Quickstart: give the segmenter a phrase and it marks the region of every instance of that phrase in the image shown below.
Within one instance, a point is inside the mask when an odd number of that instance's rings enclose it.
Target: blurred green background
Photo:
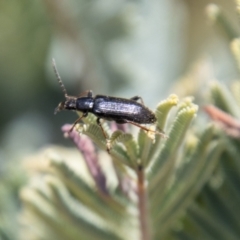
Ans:
[[[142,96],[146,104],[152,108],[171,91],[172,84],[192,66],[200,58],[208,59],[214,71],[213,75],[222,80],[234,79],[236,73],[231,55],[228,46],[228,37],[213,29],[206,16],[205,9],[209,1],[105,1],[60,1],[16,0],[6,1],[0,0],[0,100],[2,108],[0,119],[1,146],[0,150],[1,162],[24,155],[50,143],[61,143],[63,139],[60,128],[66,122],[73,122],[76,116],[72,113],[64,113],[54,116],[52,111],[64,97],[54,75],[50,59],[55,58],[61,76],[69,94],[76,95],[85,90],[92,89],[95,94],[109,94],[129,98],[136,95]],[[235,5],[233,1],[215,1],[224,9],[230,20],[236,23]]]
[[[5,179],[10,176],[17,179],[18,173],[17,163],[25,156],[49,144],[59,144],[70,145],[71,143],[63,138],[60,128],[65,123],[71,123],[77,118],[74,113],[62,112],[55,116],[53,112],[58,103],[63,100],[63,94],[53,73],[51,59],[55,58],[58,69],[69,94],[76,95],[90,88],[96,94],[107,94],[129,98],[136,95],[142,96],[146,105],[154,108],[158,102],[172,92],[174,84],[191,69],[194,64],[203,59],[199,72],[207,79],[215,78],[225,82],[238,77],[234,61],[229,49],[229,36],[219,29],[212,26],[206,15],[206,6],[213,1],[202,0],[158,0],[144,1],[130,0],[126,1],[118,0],[67,0],[0,0],[0,101],[1,105],[0,126],[0,179]],[[217,0],[213,2],[222,7],[231,25],[237,29],[238,25],[235,2],[227,0]]]

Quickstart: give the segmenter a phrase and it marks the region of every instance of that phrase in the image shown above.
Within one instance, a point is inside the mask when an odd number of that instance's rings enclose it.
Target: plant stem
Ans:
[[[137,170],[137,187],[138,199],[139,217],[141,236],[141,240],[151,240],[150,233],[149,222],[148,211],[147,196],[145,183],[145,179],[144,170],[142,167],[143,166],[139,166]]]

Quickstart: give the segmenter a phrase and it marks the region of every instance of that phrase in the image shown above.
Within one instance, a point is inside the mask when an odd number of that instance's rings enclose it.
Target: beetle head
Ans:
[[[60,111],[65,109],[68,110],[76,110],[76,102],[77,98],[76,97],[68,96],[66,89],[57,70],[56,64],[54,59],[52,59],[53,68],[58,81],[61,88],[64,94],[66,100],[64,102],[60,102],[58,106],[55,109],[54,114],[55,114]]]
[[[72,97],[66,96],[66,100],[64,102],[60,102],[56,108],[55,109],[54,114],[55,114],[60,111],[63,110],[76,110],[76,99],[77,99],[76,97]]]

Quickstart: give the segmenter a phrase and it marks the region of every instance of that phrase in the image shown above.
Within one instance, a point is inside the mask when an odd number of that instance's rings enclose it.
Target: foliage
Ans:
[[[240,85],[238,81],[234,82],[230,91],[225,85],[213,81],[207,92],[214,107],[207,105],[204,109],[212,119],[212,123],[196,121],[193,127],[189,127],[196,114],[198,107],[192,103],[193,99],[189,97],[179,101],[177,95],[171,95],[165,100],[159,103],[155,112],[157,119],[157,131],[165,130],[167,138],[141,130],[133,133],[125,126],[103,124],[104,129],[108,136],[107,142],[93,115],[90,115],[69,134],[70,125],[65,125],[62,129],[65,135],[73,141],[81,155],[72,149],[52,147],[33,156],[25,162],[30,177],[29,184],[22,189],[20,195],[23,205],[23,210],[19,218],[21,222],[20,238],[25,240],[30,239],[43,240],[58,239],[62,240],[89,239],[140,239],[144,240],[173,239],[239,239],[239,211],[238,204],[240,199],[239,180],[240,173],[239,156],[240,103],[239,94]],[[207,9],[213,20],[223,28],[231,41],[231,46],[238,68],[240,56],[240,39],[234,39],[238,34],[226,20],[221,11],[214,4]],[[17,239],[10,225],[6,225],[4,209],[8,200],[1,198],[0,239]],[[14,186],[15,182],[7,181],[2,181],[0,187],[0,196],[9,196],[8,186]],[[110,18],[103,24],[109,24],[114,28],[120,19]],[[107,34],[95,42],[101,42],[100,49],[108,41]],[[107,144],[111,146],[109,154],[105,153]],[[12,192],[18,192],[19,185]],[[116,38],[113,31],[111,38]],[[89,20],[87,15],[81,15]],[[123,27],[121,34],[125,34]],[[123,79],[120,73],[119,80]],[[99,57],[103,54],[101,50]],[[8,199],[13,199],[12,195]]]
[[[89,139],[89,136],[101,149],[106,150],[106,141],[93,115],[91,115],[71,133],[68,132],[71,126],[67,125],[62,128],[65,133],[74,142],[81,153],[88,169],[90,180],[85,181],[76,168],[76,164],[72,167],[69,159],[53,157],[48,158],[50,166],[41,178],[41,186],[28,186],[22,191],[21,196],[25,206],[24,215],[25,221],[33,226],[39,226],[35,229],[28,226],[23,233],[24,239],[31,239],[33,235],[37,239],[96,239],[158,239],[172,236],[171,232],[197,195],[208,180],[217,164],[219,156],[223,148],[220,140],[214,138],[215,128],[210,124],[198,137],[187,128],[197,112],[197,106],[193,104],[191,98],[185,98],[179,104],[176,95],[171,95],[158,105],[156,111],[158,129],[167,129],[168,139],[156,134],[155,140],[151,139],[146,132],[140,130],[135,138],[132,134],[118,130],[113,132],[105,123],[104,128],[110,137],[111,148],[110,153],[112,168],[104,169],[103,163],[110,157],[97,152]],[[116,180],[116,185],[110,187],[108,183],[113,175]],[[178,106],[174,113],[173,106]]]

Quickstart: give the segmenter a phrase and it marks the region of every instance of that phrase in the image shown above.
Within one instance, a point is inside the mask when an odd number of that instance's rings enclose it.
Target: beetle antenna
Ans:
[[[58,81],[61,88],[64,94],[65,98],[69,97],[68,96],[66,89],[62,81],[59,73],[58,72],[56,65],[55,59],[53,57],[52,62],[53,68]]]

